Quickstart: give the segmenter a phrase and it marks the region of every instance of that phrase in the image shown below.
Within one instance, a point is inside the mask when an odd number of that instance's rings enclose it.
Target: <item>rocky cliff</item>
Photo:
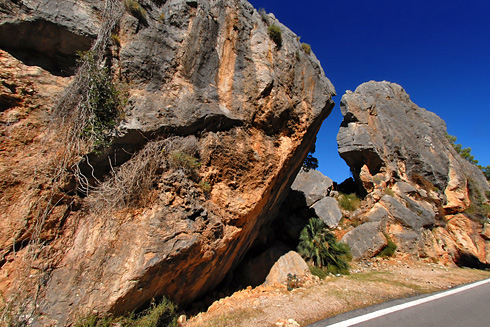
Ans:
[[[453,148],[448,139],[444,121],[436,115],[414,104],[401,86],[387,82],[369,82],[361,85],[353,92],[348,92],[342,97],[341,108],[344,118],[337,137],[340,155],[351,168],[358,187],[358,193],[366,196],[362,208],[355,212],[352,218],[363,223],[343,237],[354,249],[357,257],[369,257],[380,251],[387,243],[386,237],[392,238],[401,251],[438,261],[453,262],[476,266],[489,263],[489,245],[482,231],[488,221],[488,207],[489,184],[479,168],[463,159]]]
[[[1,3],[0,44],[3,64],[12,66],[3,85],[16,81],[16,85],[2,90],[2,144],[13,143],[2,155],[2,208],[2,262],[1,291],[7,301],[18,303],[32,324],[65,324],[76,316],[93,310],[120,313],[140,308],[153,299],[166,295],[181,304],[188,303],[218,285],[229,271],[239,263],[258,234],[260,227],[268,222],[285,196],[313,142],[318,129],[333,107],[334,90],[313,53],[305,53],[296,35],[270,15],[261,15],[245,0],[188,1],[182,0],[156,1],[45,1],[12,0]],[[97,110],[85,111],[100,100],[90,92],[113,88],[90,88],[94,80],[107,84],[105,72],[122,88],[117,93],[120,110],[101,135],[94,135]],[[93,63],[87,55],[81,69],[75,74],[76,53],[91,48]],[[270,38],[268,28],[272,25],[279,27],[281,40]],[[31,98],[21,89],[25,83],[33,89]],[[21,138],[27,131],[33,134],[26,140]],[[25,99],[32,99],[36,105],[29,105]]]

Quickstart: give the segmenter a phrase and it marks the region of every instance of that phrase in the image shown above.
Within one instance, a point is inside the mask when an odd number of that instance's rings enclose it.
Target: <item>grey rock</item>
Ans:
[[[314,54],[305,55],[296,35],[270,15],[269,20],[282,29],[283,46],[278,50],[268,35],[268,27],[254,8],[245,0],[219,0],[203,1],[170,0],[166,1],[142,1],[148,19],[143,23],[124,10],[119,23],[120,46],[104,49],[114,55],[106,64],[130,82],[128,103],[112,144],[103,155],[93,153],[94,176],[105,176],[114,164],[115,170],[134,162],[140,153],[155,142],[197,143],[195,158],[200,163],[196,176],[212,185],[209,194],[204,194],[197,181],[175,172],[176,168],[161,163],[154,188],[155,200],[150,207],[143,206],[134,212],[108,213],[103,217],[93,214],[81,219],[67,239],[55,241],[73,245],[56,258],[60,263],[43,286],[44,297],[40,301],[39,311],[57,325],[69,325],[80,311],[123,313],[142,307],[153,298],[165,295],[180,304],[188,304],[218,286],[231,270],[238,266],[263,227],[270,223],[287,194],[322,123],[332,110],[335,91]],[[92,41],[101,20],[92,0],[65,3],[73,5],[73,13],[66,13],[61,1],[25,2],[33,5],[27,13],[16,8],[15,22],[3,15],[0,25],[16,28],[21,16],[30,21],[41,21]],[[33,46],[48,41],[44,33]],[[123,1],[110,1],[122,9]],[[155,156],[168,155],[169,151],[159,151]],[[58,60],[47,53],[46,58],[52,62]]]
[[[414,195],[418,193],[417,189],[408,183],[399,181],[400,182],[395,183],[395,188],[400,192],[404,194],[410,195]]]
[[[384,81],[380,82],[370,81],[359,86],[354,92],[346,93],[341,99],[341,109],[344,119],[337,137],[339,153],[354,172],[355,178],[365,163],[373,176],[383,167],[394,170],[399,179],[405,175],[409,179],[416,174],[427,180],[440,190],[444,190],[448,184],[450,167],[459,167],[457,174],[474,180],[482,192],[489,188],[483,175],[478,168],[462,159],[453,149],[446,137],[446,126],[443,120],[435,114],[419,107],[411,101],[409,96],[400,85]],[[404,169],[400,171],[400,164],[404,164]]]
[[[381,251],[387,244],[387,240],[381,231],[379,222],[368,222],[358,226],[343,236],[342,241],[349,245],[351,249],[351,254],[354,259],[371,258]]]
[[[306,205],[309,207],[321,199],[327,197],[333,185],[333,181],[319,171],[315,170],[309,170],[308,172],[302,171],[298,174],[296,178],[291,187],[292,191],[297,191],[303,193],[306,201]]]
[[[434,216],[436,215],[431,214],[420,206],[414,201],[409,203],[409,209],[404,205],[394,198],[386,194],[379,202],[396,220],[404,225],[413,229],[414,230],[419,230],[420,228],[434,224]],[[411,210],[413,208],[415,212]]]
[[[100,27],[100,22],[103,5],[102,1],[90,0],[81,1],[71,0],[62,1],[56,0],[22,0],[22,5],[18,5],[19,1],[7,0],[4,13],[0,12],[0,47],[8,51],[19,59],[29,65],[41,66],[56,75],[67,76],[73,74],[78,51],[85,51],[89,49],[96,37]]]
[[[377,222],[386,221],[389,217],[389,213],[381,204],[377,203],[365,214],[365,220],[369,222]]]
[[[327,197],[322,199],[313,205],[312,208],[315,212],[318,218],[325,222],[325,223],[329,228],[333,228],[337,227],[342,217],[342,214],[339,207],[336,199],[329,197]]]

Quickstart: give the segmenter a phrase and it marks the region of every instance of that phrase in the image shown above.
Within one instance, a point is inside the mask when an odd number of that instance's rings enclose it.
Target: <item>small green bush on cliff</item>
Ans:
[[[275,25],[270,25],[268,29],[268,33],[269,37],[273,40],[277,47],[277,48],[281,48],[282,46],[282,32],[279,26]]]
[[[125,103],[125,99],[112,80],[112,77],[107,67],[99,67],[96,60],[94,52],[89,51],[80,54],[79,63],[87,65],[88,84],[86,85],[87,91],[81,105],[82,111],[86,113],[87,119],[81,135],[82,137],[91,141],[95,147],[108,146],[110,135],[116,126],[116,122]]]
[[[361,201],[361,199],[354,193],[349,194],[345,194],[341,193],[338,199],[339,206],[343,209],[351,212],[356,210],[360,207]]]
[[[311,218],[300,234],[298,247],[298,252],[308,261],[318,267],[326,269],[329,272],[337,274],[337,273],[348,274],[349,268],[350,250],[346,243],[337,242],[334,234],[330,231],[322,220],[318,218]]]
[[[192,178],[197,178],[198,174],[198,171],[200,167],[200,163],[198,159],[186,153],[177,151],[171,153],[169,158],[169,162],[172,168],[176,169],[180,169],[188,176]]]
[[[147,14],[146,10],[142,7],[138,1],[134,0],[125,0],[124,2],[126,10],[132,15],[140,21],[140,23],[146,24],[147,22]]]
[[[397,248],[397,246],[392,240],[390,236],[386,234],[384,234],[384,235],[387,240],[387,245],[376,255],[379,257],[391,257],[394,255]]]
[[[312,54],[311,53],[311,47],[310,45],[306,43],[302,43],[301,46],[302,44],[302,48],[304,52],[308,55]]]

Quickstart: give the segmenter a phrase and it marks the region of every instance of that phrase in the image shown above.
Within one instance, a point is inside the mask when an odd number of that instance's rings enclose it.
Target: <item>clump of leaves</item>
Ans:
[[[270,25],[268,29],[268,33],[269,37],[273,40],[277,47],[277,48],[281,48],[282,46],[282,32],[279,26],[272,24],[274,25]]]
[[[490,166],[486,166],[478,165],[479,161],[475,159],[473,155],[471,155],[471,148],[469,147],[463,148],[461,144],[456,144],[457,138],[456,136],[450,135],[446,132],[446,137],[452,146],[459,155],[466,160],[471,163],[475,165],[480,169],[481,169],[485,177],[489,182],[490,180]]]
[[[211,192],[212,188],[211,184],[208,182],[204,181],[200,181],[199,184],[199,186],[205,194],[209,194]]]
[[[287,276],[287,287],[288,291],[292,291],[294,289],[299,287],[299,280],[296,274],[291,274],[290,272]]]
[[[158,304],[152,302],[149,308],[138,314],[131,313],[124,316],[116,317],[109,315],[104,315],[90,314],[79,319],[74,325],[76,327],[107,327],[111,326],[132,327],[177,327],[177,320],[176,307],[172,302],[165,298]]]
[[[397,248],[397,246],[392,240],[390,236],[386,234],[384,234],[387,240],[387,245],[376,255],[379,257],[391,257],[394,255]]]
[[[85,96],[82,102],[82,110],[87,113],[88,118],[81,136],[91,141],[96,148],[107,146],[109,143],[110,134],[114,131],[117,119],[125,102],[119,91],[113,82],[108,67],[99,67],[94,52],[79,53],[80,57],[79,62],[87,64],[88,83],[87,87],[88,91]]]
[[[384,190],[384,193],[390,196],[394,197],[395,195],[394,191],[390,188],[386,187]]]
[[[335,236],[328,228],[322,220],[318,218],[311,218],[300,234],[298,247],[298,251],[306,260],[320,268],[326,268],[327,271],[335,274],[339,273],[344,274],[348,274],[349,268],[348,262],[351,258],[350,254],[350,250],[347,244],[341,242],[337,242]]]
[[[326,269],[318,267],[314,265],[308,265],[310,271],[312,275],[314,275],[320,278],[321,279],[325,279],[329,274],[329,273]]]
[[[348,194],[344,194],[342,192],[338,198],[338,202],[340,207],[345,210],[353,212],[359,208],[361,203],[361,199],[354,193]]]
[[[308,55],[312,54],[311,53],[311,47],[310,45],[306,43],[303,43],[301,44],[304,52]]]
[[[198,178],[198,171],[200,167],[200,163],[198,159],[186,153],[178,151],[170,153],[169,162],[172,168],[176,169],[180,169],[188,176],[192,178]]]
[[[302,166],[303,170],[307,172],[312,169],[314,170],[318,168],[319,164],[318,159],[312,155],[315,153],[316,150],[316,146],[317,145],[313,144],[307,156],[304,161]]]
[[[146,24],[147,22],[147,14],[146,10],[142,7],[138,1],[134,0],[125,0],[124,2],[126,10],[128,10],[131,15],[138,19],[141,23]]]

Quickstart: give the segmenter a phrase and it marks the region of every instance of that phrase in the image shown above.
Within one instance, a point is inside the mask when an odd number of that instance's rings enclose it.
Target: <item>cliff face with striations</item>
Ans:
[[[488,203],[489,185],[480,169],[462,158],[453,148],[448,139],[444,121],[436,115],[414,104],[400,85],[387,82],[369,82],[361,85],[353,92],[348,92],[342,97],[341,108],[344,119],[337,137],[340,155],[350,166],[359,188],[366,197],[362,208],[352,216],[363,223],[343,237],[355,250],[357,257],[369,257],[380,251],[388,243],[382,233],[391,237],[401,251],[437,261],[450,262],[477,267],[490,262],[490,246],[484,233],[484,224],[488,219]]]
[[[1,114],[4,121],[16,111],[23,110],[16,120],[3,124],[2,144],[20,135],[19,128],[35,119],[38,128],[29,142],[22,145],[22,151],[48,160],[34,159],[19,155],[15,146],[1,153],[5,160],[23,167],[20,177],[7,176],[8,167],[2,167],[2,207],[12,208],[1,213],[1,221],[9,226],[1,231],[3,262],[0,288],[6,298],[21,299],[34,324],[67,323],[77,315],[93,310],[120,313],[141,307],[152,299],[165,295],[180,303],[188,303],[218,285],[229,271],[239,263],[256,237],[261,226],[271,219],[290,186],[315,138],[316,133],[333,106],[331,98],[335,91],[314,55],[303,52],[297,36],[272,16],[261,16],[248,2],[241,0],[200,1],[139,1],[139,10],[125,9],[120,2],[76,1],[72,3],[50,0],[40,1],[12,1],[1,4],[0,35],[19,34],[18,42],[1,43],[0,47],[14,56],[2,52],[2,63],[7,58],[19,69],[14,72],[20,79],[35,64],[38,77],[28,76],[30,85],[39,93],[49,97],[28,110],[22,102],[10,101]],[[75,82],[65,91],[64,106],[83,92],[82,76],[71,77],[76,50],[86,50],[96,38],[95,48],[105,55],[103,63],[117,80],[125,86],[126,100],[106,148],[81,147],[63,167],[63,123],[57,120],[50,124],[49,113],[59,116],[55,100],[70,80]],[[268,35],[268,25],[277,25],[282,30],[282,46],[277,45]],[[15,98],[15,91],[3,90],[2,100]],[[85,182],[83,192],[76,188],[76,182]],[[34,27],[41,31],[35,38],[31,32]],[[28,285],[20,295],[20,284]]]

